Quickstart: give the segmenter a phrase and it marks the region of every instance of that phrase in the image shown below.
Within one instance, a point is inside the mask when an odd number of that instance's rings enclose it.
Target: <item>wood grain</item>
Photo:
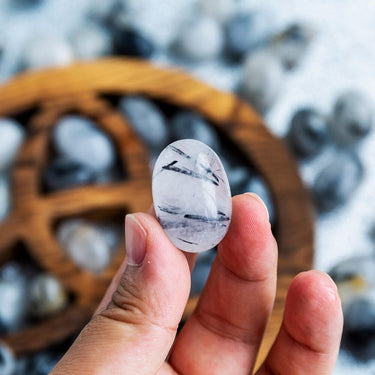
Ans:
[[[113,208],[125,212],[147,211],[151,202],[151,184],[147,150],[137,138],[125,119],[104,95],[141,94],[159,101],[198,111],[234,143],[265,180],[269,187],[274,202],[277,220],[275,234],[279,244],[278,287],[274,311],[265,336],[258,362],[264,358],[272,343],[280,325],[287,288],[292,278],[299,272],[311,268],[313,255],[313,222],[310,204],[293,159],[283,144],[270,133],[257,113],[234,95],[218,91],[194,79],[180,70],[156,68],[146,62],[134,59],[107,59],[91,63],[80,63],[65,69],[49,70],[22,75],[0,87],[0,116],[16,116],[20,113],[30,112],[28,123],[28,138],[20,152],[12,176],[13,210],[10,216],[0,227],[0,253],[20,242],[24,243],[35,260],[42,268],[62,279],[67,288],[76,295],[74,305],[60,316],[52,318],[22,332],[1,337],[19,355],[35,351],[65,338],[74,331],[78,330],[89,318],[115,271],[121,262],[124,252],[121,248],[108,269],[101,274],[95,275],[81,270],[64,255],[54,237],[53,226],[56,221],[64,217],[84,215],[88,212],[105,212]],[[41,188],[41,177],[49,156],[51,130],[58,119],[65,114],[74,112],[90,117],[112,138],[128,179],[123,182],[105,186],[89,186],[45,195]],[[184,318],[192,312],[196,304],[196,298],[192,298],[187,305]]]

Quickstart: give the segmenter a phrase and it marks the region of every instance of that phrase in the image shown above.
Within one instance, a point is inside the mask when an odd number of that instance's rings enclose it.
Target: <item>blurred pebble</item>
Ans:
[[[120,21],[115,27],[113,33],[113,51],[115,55],[121,55],[139,57],[145,58],[149,58],[153,55],[156,50],[153,40],[144,34],[139,30],[129,25],[123,24]]]
[[[340,152],[336,154],[328,164],[317,175],[313,185],[312,190],[318,210],[322,212],[330,211],[346,202],[351,197],[362,180],[363,174],[363,168],[357,156],[351,153]]]
[[[232,196],[234,196],[243,193],[245,188],[246,184],[252,176],[252,170],[246,166],[241,165],[231,166],[224,162],[223,163],[229,182]]]
[[[74,219],[69,219],[64,221],[58,226],[57,233],[57,239],[59,243],[62,247],[65,247],[69,240],[72,234],[76,229],[85,224],[85,222],[83,219],[73,218]]]
[[[118,247],[121,242],[124,235],[122,226],[118,224],[114,223],[107,223],[101,222],[95,224],[97,230],[101,233],[109,247],[112,253],[117,250]]]
[[[342,346],[349,351],[353,356],[362,361],[368,361],[375,358],[375,301],[368,299],[357,299],[350,304],[344,313],[344,326],[342,338]]]
[[[24,49],[21,64],[21,68],[26,69],[41,69],[51,67],[59,67],[68,65],[72,63],[74,59],[74,53],[72,48],[64,39],[60,39],[56,36],[49,35],[51,36],[40,36],[29,41],[26,45]]]
[[[49,350],[47,351],[43,351],[36,354],[31,357],[26,366],[26,371],[27,375],[48,375],[58,363],[62,356],[62,355]]]
[[[17,280],[22,278],[23,271],[18,263],[17,263],[13,261],[10,261],[6,263],[0,269],[0,280],[3,281],[13,282],[14,281],[16,282]]]
[[[106,184],[125,179],[125,177],[122,170],[120,169],[118,165],[114,165],[113,167],[108,169],[102,170],[95,174],[94,184]]]
[[[24,280],[22,278],[15,280],[10,281],[4,280],[0,280],[0,294],[1,298],[0,311],[0,320],[4,329],[8,332],[16,331],[21,327],[25,317],[27,308],[26,304],[27,296]]]
[[[8,216],[10,209],[11,202],[9,201],[11,200],[10,195],[9,185],[8,181],[6,177],[0,173],[0,223]]]
[[[4,345],[0,343],[0,374],[3,375],[14,375],[14,372],[16,368],[16,362],[14,357],[10,349]]]
[[[47,189],[51,191],[55,191],[89,184],[95,181],[95,175],[94,171],[90,168],[73,160],[64,157],[60,157],[60,158],[53,160],[51,164],[47,168],[44,174],[44,181]]]
[[[123,11],[124,1],[114,0],[106,0],[104,1],[90,1],[89,4],[89,12],[88,10],[89,17],[96,21],[99,21],[105,24],[111,22],[113,18],[119,11]]]
[[[22,7],[29,7],[37,5],[43,2],[45,0],[11,0],[11,5],[14,6],[21,8]]]
[[[262,199],[266,206],[269,214],[269,220],[271,224],[275,224],[276,217],[274,205],[271,194],[264,180],[259,176],[253,176],[249,182],[246,186],[244,192],[251,192],[256,194]]]
[[[84,222],[82,223],[74,219],[73,224],[68,220],[60,225],[57,232],[57,237],[60,244],[70,258],[81,268],[94,272],[101,272],[107,267],[111,259],[111,251],[110,247],[102,233],[94,226]],[[68,229],[64,227],[68,225]]]
[[[46,274],[40,274],[31,280],[29,292],[29,296],[30,312],[34,317],[41,318],[49,316],[62,310],[66,307],[68,300],[66,291],[61,282],[54,277]]]
[[[240,13],[231,18],[226,26],[225,31],[225,39],[226,47],[225,49],[229,56],[236,60],[241,59],[248,53],[262,45],[264,45],[270,36],[271,32],[270,23],[268,17],[266,17],[264,13]]]
[[[84,117],[71,115],[62,118],[55,127],[53,136],[54,144],[58,152],[66,157],[98,172],[111,167],[115,162],[115,150],[111,141],[108,136],[98,129],[92,121]]]
[[[342,145],[353,145],[369,134],[373,126],[374,116],[374,112],[373,103],[362,93],[354,91],[348,91],[339,96],[335,104],[331,121],[329,123],[329,129],[336,142]]]
[[[124,116],[127,118],[130,124],[141,139],[145,142],[147,146],[155,150],[160,150],[168,143],[169,139],[167,124],[167,122],[163,114],[156,105],[147,99],[139,96],[131,96],[127,97],[123,97],[120,102],[119,107]]]
[[[235,10],[235,0],[199,0],[199,5],[202,11],[208,15],[214,18],[218,21],[224,24],[232,16]]]
[[[108,55],[111,51],[111,35],[105,28],[93,23],[86,23],[75,33],[72,39],[72,44],[75,52],[75,56],[81,59],[94,59],[103,56]]]
[[[180,111],[172,118],[171,123],[171,127],[173,138],[174,140],[185,139],[194,139],[202,142],[211,147],[214,151],[218,152],[219,146],[219,140],[218,136],[212,126],[209,125],[201,116],[194,112],[190,111]]]
[[[275,102],[282,89],[284,78],[284,72],[281,63],[268,51],[261,50],[249,55],[244,64],[243,69],[243,77],[240,89],[240,93],[259,111],[263,113],[267,111]]]
[[[292,69],[299,65],[312,41],[314,34],[312,27],[302,23],[295,23],[288,27],[285,31],[274,37],[271,43],[271,48],[273,52],[280,60],[285,68],[288,70]]]
[[[11,119],[5,118],[0,118],[0,171],[3,171],[9,168],[12,164],[23,141],[25,137],[25,132],[22,126],[17,122]]]
[[[325,116],[317,110],[313,108],[303,108],[296,111],[293,116],[287,137],[288,142],[294,152],[297,156],[309,158],[317,155],[323,148],[329,138],[327,126],[327,120]]]
[[[213,59],[219,55],[222,50],[224,42],[224,34],[222,29],[216,20],[207,16],[197,16],[184,25],[177,37],[175,47],[178,53],[182,55],[187,59],[196,61]]]
[[[213,249],[206,252],[199,253],[191,276],[191,295],[197,295],[201,293],[208,278],[211,268],[213,262],[216,256],[216,251]]]
[[[370,288],[375,290],[375,255],[365,255],[363,256],[357,256],[346,259],[338,263],[331,269],[329,273],[338,286],[340,286],[339,291],[344,305],[347,300],[346,295],[351,298],[350,294],[356,294],[358,297],[358,293],[362,296],[362,291],[368,291]],[[340,288],[346,286],[344,290],[350,292],[343,295]]]

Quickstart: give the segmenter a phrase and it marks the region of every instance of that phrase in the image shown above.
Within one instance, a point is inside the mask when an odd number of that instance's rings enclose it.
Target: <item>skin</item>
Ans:
[[[208,280],[196,309],[176,338],[176,332],[190,291],[190,273],[196,258],[195,254],[184,253],[174,247],[152,214],[137,213],[132,216],[143,229],[135,229],[135,235],[145,235],[146,253],[140,265],[127,265],[126,260],[117,273],[93,318],[83,330],[73,345],[53,371],[51,375],[74,374],[84,375],[89,374],[155,374],[159,375],[180,374],[252,374],[257,353],[273,306],[276,288],[277,244],[272,234],[266,209],[258,197],[246,194],[233,197],[232,220],[229,231],[221,243]],[[343,323],[341,304],[335,285],[327,275],[316,270],[298,274],[289,287],[282,327],[268,356],[258,371],[258,375],[276,375],[331,374],[337,358]],[[130,228],[125,228],[128,237]]]

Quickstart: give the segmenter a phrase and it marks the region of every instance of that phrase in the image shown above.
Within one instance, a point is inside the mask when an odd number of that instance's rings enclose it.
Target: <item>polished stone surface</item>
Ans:
[[[31,280],[29,292],[29,305],[30,313],[35,317],[40,318],[47,317],[64,309],[67,304],[68,300],[67,292],[61,282],[54,277],[46,274],[40,274]]]
[[[236,60],[244,58],[249,53],[255,49],[266,43],[271,34],[272,28],[270,23],[270,19],[265,12],[252,13],[239,13],[230,19],[225,28],[225,43],[226,51],[232,58]]]
[[[154,150],[161,150],[168,143],[169,133],[168,135],[167,121],[164,115],[158,107],[151,101],[146,98],[139,96],[128,96],[121,99],[119,104],[119,108],[126,118],[137,134],[146,144],[146,145]]]
[[[279,58],[286,70],[290,70],[296,68],[301,62],[306,55],[307,50],[311,43],[315,34],[315,30],[311,26],[304,23],[294,23],[286,28],[284,31],[274,37],[271,43],[272,52]]]
[[[46,188],[50,191],[54,191],[66,189],[89,184],[96,181],[96,176],[93,170],[89,167],[70,159],[62,157],[54,160],[47,168],[44,174],[44,181]]]
[[[0,172],[0,223],[8,216],[10,209],[10,195],[8,179],[2,174]]]
[[[23,127],[17,122],[11,119],[7,118],[0,118],[0,172],[10,167],[13,162],[22,143],[25,137],[25,131]]]
[[[109,168],[113,166],[116,158],[114,145],[107,135],[103,132],[90,120],[84,117],[76,115],[70,115],[62,118],[56,125],[53,135],[54,144],[57,151],[62,155],[88,167],[98,172]]]
[[[16,368],[16,362],[13,354],[10,349],[6,346],[0,343],[0,374],[3,375],[14,375],[14,372]]]
[[[76,31],[76,32],[72,38],[72,45],[74,50],[75,56],[79,59],[83,59],[85,60],[92,59],[107,55],[111,52],[111,37],[110,32],[106,29],[94,23],[87,23]]]
[[[313,185],[312,190],[316,205],[320,212],[328,212],[343,205],[347,201],[354,196],[354,194],[358,188],[363,177],[363,167],[358,157],[354,154],[340,152],[334,154],[331,159],[327,164],[317,175]]]
[[[220,22],[220,23],[224,23],[228,21],[231,16],[233,15],[236,10],[236,0],[199,0],[198,3],[202,11],[206,14],[214,18]]]
[[[364,93],[357,91],[346,91],[338,97],[334,106],[333,114],[330,122],[329,123],[329,129],[336,142],[345,146],[349,146],[357,143],[370,133],[373,127],[375,119],[374,104]]]
[[[230,224],[232,207],[230,187],[222,164],[219,158],[207,145],[195,140],[188,139],[174,142],[166,147],[160,155],[154,167],[152,183],[153,200],[157,218],[172,242],[182,250],[190,252],[199,252],[210,249],[217,245],[225,235]]]
[[[0,321],[3,329],[7,332],[11,332],[19,330],[22,326],[26,315],[27,309],[26,300],[27,302],[27,292],[24,280],[22,278],[10,281],[0,279],[0,294],[1,298],[0,309]]]
[[[67,40],[51,35],[44,35],[44,36],[30,40],[30,41],[25,48],[21,61],[21,68],[26,69],[40,69],[52,67],[59,67],[66,66],[72,63],[74,59],[74,52]]]
[[[200,115],[194,112],[190,111],[181,111],[174,116],[171,121],[171,128],[172,134],[175,140],[184,139],[194,139],[203,142],[211,148],[216,152],[218,152],[220,143],[219,138],[213,127],[208,124]]]
[[[271,52],[261,50],[250,55],[245,61],[243,69],[243,77],[240,89],[240,92],[243,97],[249,101],[261,112],[267,112],[273,105],[280,94],[284,83],[284,70],[281,63]]]
[[[149,58],[156,52],[156,47],[152,39],[141,31],[135,28],[128,25],[120,25],[115,26],[113,41],[113,50],[114,54],[119,55],[139,57],[145,58]]]
[[[307,107],[299,109],[295,112],[292,118],[290,128],[287,135],[287,140],[294,153],[299,157],[309,158],[315,156],[320,153],[323,148],[327,143],[329,139],[328,128],[327,123],[328,121],[326,116],[316,109],[311,107]]]
[[[71,219],[63,222],[58,226],[57,233],[57,238],[60,245],[69,257],[80,267],[95,273],[103,271],[109,264],[120,240],[119,229],[115,226],[110,224],[92,222],[81,219]]]
[[[185,24],[180,33],[176,41],[176,50],[183,56],[191,61],[209,60],[217,57],[222,50],[224,43],[224,34],[218,22],[213,18],[206,16],[197,16]]]

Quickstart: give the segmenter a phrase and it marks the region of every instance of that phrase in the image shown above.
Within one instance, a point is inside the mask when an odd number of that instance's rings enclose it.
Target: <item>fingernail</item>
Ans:
[[[141,265],[144,259],[146,250],[146,235],[147,235],[145,230],[134,215],[128,214],[125,219],[125,240],[127,259],[127,265],[137,266]]]
[[[267,214],[268,219],[269,221],[269,214],[268,209],[266,205],[263,200],[259,197],[260,196],[256,194],[251,192],[249,192],[245,193],[245,194],[250,196],[255,199],[260,203],[262,204],[265,209],[265,210]]]

